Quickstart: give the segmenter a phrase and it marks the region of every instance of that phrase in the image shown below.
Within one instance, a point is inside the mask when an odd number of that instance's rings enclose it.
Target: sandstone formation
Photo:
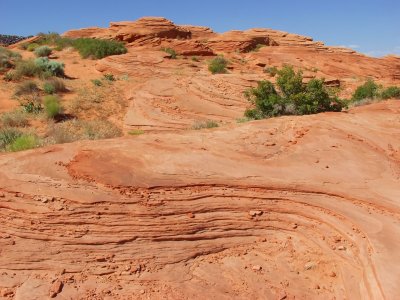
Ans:
[[[241,124],[244,112],[249,104],[242,93],[262,79],[277,80],[267,69],[289,64],[302,71],[306,80],[323,77],[328,85],[337,87],[342,97],[349,97],[357,86],[370,77],[385,85],[400,85],[400,56],[372,58],[348,49],[327,46],[311,38],[270,29],[255,29],[217,33],[206,27],[185,25],[179,26],[164,18],[143,18],[133,22],[112,22],[109,28],[90,28],[68,31],[64,36],[114,39],[124,42],[129,52],[99,60],[81,59],[77,52],[69,48],[52,53],[65,64],[67,92],[62,98],[62,104],[68,109],[71,102],[80,97],[79,91],[87,92],[84,101],[103,101],[83,113],[94,119],[99,105],[110,110],[109,119],[121,127],[126,136],[110,140],[78,142],[51,146],[18,153],[0,153],[0,299],[323,299],[399,299],[400,258],[400,100],[391,100],[355,108],[338,113],[283,117]],[[0,79],[0,112],[11,111],[19,104],[12,97],[16,84]],[[229,62],[227,74],[212,75],[208,70],[208,63],[216,55],[223,55]],[[213,129],[193,130],[193,124],[210,120],[221,126]],[[117,80],[113,82],[102,81],[103,87],[94,86],[92,80],[100,80],[104,74],[113,74]],[[33,53],[19,49],[19,43],[11,47],[25,58],[34,58]],[[162,48],[172,48],[180,55],[176,60]]]
[[[333,113],[310,116],[279,118],[204,132],[154,135],[99,142],[83,142],[9,155],[0,155],[0,290],[3,295],[14,295],[18,299],[46,299],[52,292],[62,299],[180,299],[207,298],[230,299],[235,298],[308,299],[312,298],[395,299],[400,296],[397,284],[400,277],[399,252],[400,208],[399,204],[400,168],[399,120],[400,102],[396,100],[355,109],[347,113]]]

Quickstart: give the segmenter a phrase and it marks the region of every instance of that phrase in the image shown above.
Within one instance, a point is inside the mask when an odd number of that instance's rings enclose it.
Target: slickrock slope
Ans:
[[[91,28],[66,32],[65,37],[89,37],[114,39],[126,42],[129,50],[128,54],[108,57],[98,62],[96,67],[98,71],[122,75],[127,74],[138,80],[138,84],[126,92],[132,102],[125,120],[125,128],[152,131],[188,129],[195,122],[209,119],[224,123],[231,123],[243,116],[243,112],[248,105],[242,93],[248,87],[255,86],[257,81],[264,79],[275,81],[265,70],[270,67],[280,67],[286,64],[292,65],[297,69],[303,69],[305,80],[324,77],[328,85],[339,88],[341,97],[350,97],[356,87],[364,82],[369,77],[384,85],[400,85],[400,58],[395,56],[380,58],[372,58],[348,49],[327,46],[320,42],[315,42],[312,38],[280,31],[260,28],[243,31],[235,30],[220,34],[213,32],[209,27],[189,26],[179,26],[164,18],[151,18],[147,17],[136,21],[111,23],[110,28]],[[228,74],[212,76],[207,69],[207,62],[216,54],[222,54],[230,61]],[[173,49],[182,56],[176,60],[168,59],[168,55],[160,50],[168,47]],[[198,56],[193,61],[192,56]]]
[[[400,278],[400,234],[400,101],[394,100],[350,110],[346,113],[331,113],[300,117],[285,117],[247,123],[213,130],[155,134],[97,142],[83,142],[0,156],[0,294],[3,298],[30,299],[105,299],[396,299],[400,296],[398,285]]]

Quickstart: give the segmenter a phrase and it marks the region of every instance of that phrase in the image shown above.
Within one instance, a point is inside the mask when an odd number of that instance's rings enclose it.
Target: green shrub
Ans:
[[[94,80],[91,80],[94,85],[97,86],[102,86],[103,84],[101,80],[97,79],[92,79]]]
[[[381,92],[381,98],[384,99],[396,98],[400,98],[400,87],[395,86],[391,86],[389,87],[388,87]]]
[[[42,73],[46,74],[46,73],[51,75],[52,76],[56,76],[60,77],[65,76],[64,69],[64,64],[60,62],[55,61],[51,61],[46,57],[40,57],[34,60],[34,62],[37,67],[39,67],[42,72]]]
[[[175,50],[171,48],[162,48],[162,51],[167,52],[165,53],[169,54],[171,59],[175,59],[177,58],[177,54]]]
[[[195,62],[199,62],[200,61],[198,57],[194,56],[190,59]]]
[[[35,51],[39,46],[40,48],[40,45],[36,43],[31,43],[27,45],[26,50],[30,51],[31,52]]]
[[[38,57],[47,57],[52,53],[52,49],[47,46],[39,46],[41,47],[37,47],[34,51],[35,55]]]
[[[210,61],[209,64],[208,68],[211,73],[214,74],[220,74],[227,73],[226,66],[227,68],[228,62],[224,57],[220,56],[218,56]]]
[[[3,126],[8,127],[26,127],[29,123],[27,116],[25,112],[20,110],[15,110],[15,111],[4,113],[0,115],[0,120]]]
[[[258,119],[280,116],[283,115],[298,115],[311,114],[328,111],[341,111],[345,104],[334,95],[331,95],[325,86],[323,79],[313,79],[307,84],[303,84],[302,72],[295,72],[292,67],[286,66],[278,72],[277,84],[279,92],[270,81],[263,81],[259,82],[257,87],[249,89],[245,92],[245,96],[251,104],[252,108],[245,110],[245,118]]]
[[[59,115],[62,111],[62,108],[60,104],[59,99],[57,96],[49,95],[50,96],[45,96],[43,100],[45,112],[49,118],[54,118]]]
[[[206,120],[208,121],[199,121],[195,122],[192,126],[192,129],[197,130],[203,129],[206,128],[206,129],[219,127],[219,125],[216,121],[210,120]]]
[[[52,94],[66,92],[67,90],[65,86],[63,81],[57,78],[51,78],[47,80],[46,80],[43,85],[43,89],[46,94]]]
[[[354,93],[352,97],[352,101],[357,101],[369,98],[373,99],[377,97],[379,93],[380,86],[377,84],[371,79],[369,79],[362,85],[357,88]]]
[[[113,74],[104,74],[103,76],[105,80],[110,81],[114,81],[116,80]]]
[[[39,146],[39,140],[35,135],[29,134],[23,134],[19,136],[12,142],[12,143],[8,145],[7,150],[14,152],[27,150],[30,149],[35,148]]]
[[[16,62],[20,60],[21,59],[21,55],[15,52],[9,50],[3,47],[0,47],[0,72],[6,71],[6,70],[11,68],[15,66]]]
[[[118,55],[123,54],[127,52],[127,50],[122,42],[115,41],[111,40],[105,40],[86,38],[80,38],[73,41],[73,47],[78,50],[78,51],[83,58],[101,59],[102,58],[113,55]]]
[[[38,41],[36,41],[38,44],[43,45],[49,45],[54,46],[54,50],[60,51],[67,47],[69,47],[73,46],[73,44],[74,40],[69,38],[61,37],[58,33],[52,32],[50,32],[46,34],[42,33],[38,34],[39,38],[40,37]]]
[[[0,151],[4,151],[6,149],[8,145],[12,144],[16,139],[22,135],[22,133],[20,130],[13,128],[0,128]]]
[[[14,95],[18,97],[24,95],[37,94],[39,91],[39,89],[37,85],[34,81],[30,80],[27,80],[17,85],[15,89]]]

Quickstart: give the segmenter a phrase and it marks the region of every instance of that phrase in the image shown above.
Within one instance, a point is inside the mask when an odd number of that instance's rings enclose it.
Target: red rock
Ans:
[[[62,291],[63,287],[63,282],[57,280],[51,285],[50,289],[49,294],[51,298],[53,298],[57,296]]]

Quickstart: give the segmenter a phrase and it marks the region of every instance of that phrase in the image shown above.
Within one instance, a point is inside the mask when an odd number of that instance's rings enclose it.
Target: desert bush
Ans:
[[[211,120],[208,120],[204,121],[199,121],[195,122],[192,126],[192,129],[197,130],[203,129],[214,128],[219,127],[219,124],[215,121]]]
[[[54,46],[54,50],[60,51],[67,47],[69,47],[73,46],[73,44],[74,40],[69,38],[61,37],[58,33],[52,32],[50,32],[46,34],[42,33],[39,33],[38,36],[40,37],[38,41],[35,42],[41,45],[49,45]]]
[[[118,127],[112,123],[108,121],[102,120],[86,121],[80,120],[71,120],[55,124],[50,128],[49,135],[55,143],[59,144],[63,143],[67,143],[79,140],[89,140],[106,139],[118,137],[122,135],[122,131]]]
[[[92,79],[94,80],[91,80],[94,85],[97,86],[102,86],[103,84],[101,80],[97,79]]]
[[[111,82],[111,81],[115,81],[116,80],[113,74],[104,74],[103,77],[104,79]]]
[[[43,89],[46,94],[50,94],[61,93],[68,91],[67,90],[63,81],[57,78],[51,78],[47,80],[46,80],[43,85]]]
[[[9,145],[13,143],[18,137],[22,135],[22,132],[19,130],[15,128],[0,128],[0,151],[5,151],[8,146]]]
[[[200,62],[199,58],[196,56],[192,56],[191,59],[192,61],[196,62]]]
[[[209,64],[208,68],[211,73],[214,74],[220,74],[227,73],[226,66],[227,68],[228,62],[224,57],[220,56],[218,56],[210,61]]]
[[[0,72],[2,72],[15,66],[16,62],[21,59],[21,58],[20,54],[17,53],[9,50],[3,47],[0,47]]]
[[[162,48],[162,51],[167,52],[165,53],[169,54],[171,59],[175,59],[177,58],[177,54],[175,50],[171,48]]]
[[[22,110],[19,109],[14,111],[4,113],[0,115],[0,120],[2,124],[2,126],[7,127],[26,127],[29,123],[28,117],[26,113]]]
[[[7,150],[10,151],[14,152],[27,150],[35,148],[39,146],[39,141],[38,137],[32,134],[23,134],[17,137],[16,137],[14,141],[7,146]]]
[[[39,66],[35,64],[35,61],[30,59],[31,60],[22,60],[17,62],[15,69],[10,76],[12,81],[13,80],[19,80],[23,77],[41,77],[43,73],[43,71]]]
[[[78,50],[78,51],[83,58],[101,59],[102,58],[113,55],[118,55],[123,54],[127,52],[127,50],[122,42],[115,41],[111,40],[106,40],[86,38],[80,38],[73,41],[73,47]]]
[[[59,97],[52,95],[48,95],[50,96],[45,96],[43,100],[44,106],[45,111],[47,116],[50,118],[54,118],[59,115],[62,111],[62,108],[59,99]]]
[[[30,80],[27,80],[17,85],[15,89],[14,95],[18,97],[24,95],[37,94],[39,91],[39,89],[37,85],[34,81]]]
[[[40,113],[43,109],[42,105],[39,101],[29,100],[22,103],[21,104],[21,105],[26,113],[31,113],[36,114]]]
[[[400,87],[395,86],[391,86],[389,87],[388,87],[381,92],[381,98],[384,99],[396,98],[400,98]]]
[[[40,48],[40,45],[36,43],[31,43],[27,45],[26,46],[26,50],[30,51],[31,52],[35,51],[39,46]]]
[[[272,76],[273,77],[275,77],[278,72],[278,68],[274,66],[272,67],[268,67],[264,69],[264,73],[266,73]]]
[[[43,74],[49,74],[52,76],[56,76],[61,77],[65,75],[64,72],[64,64],[60,62],[54,61],[49,60],[47,57],[40,57],[36,59],[35,58],[34,64],[38,67],[39,67]]]
[[[331,95],[325,86],[323,79],[313,79],[307,84],[303,84],[302,72],[295,72],[292,67],[286,66],[283,69],[278,71],[277,85],[279,89],[278,91],[270,81],[261,81],[256,88],[252,88],[245,91],[245,96],[252,105],[252,108],[245,110],[245,117],[255,119],[259,119],[279,116],[284,115],[298,115],[311,114],[328,111],[341,111],[345,104],[334,95]]]
[[[52,49],[47,46],[44,45],[44,46],[37,47],[34,51],[35,55],[38,57],[47,57],[52,53]]]

